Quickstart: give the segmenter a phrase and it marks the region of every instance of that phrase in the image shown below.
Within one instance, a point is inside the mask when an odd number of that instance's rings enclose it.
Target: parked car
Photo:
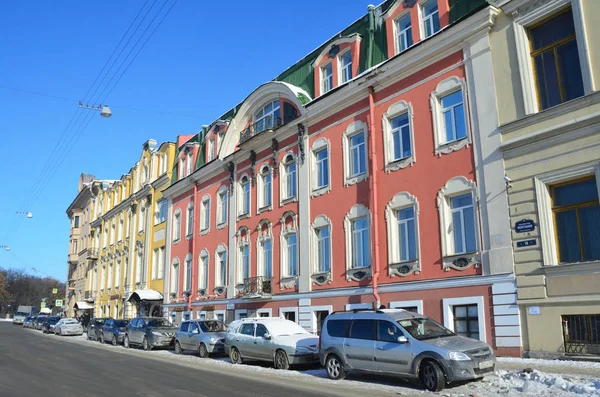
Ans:
[[[45,333],[54,333],[54,329],[56,324],[60,320],[60,316],[48,316],[46,320],[46,321],[43,322],[42,327],[42,332]]]
[[[142,346],[143,349],[148,351],[158,347],[164,347],[168,348],[173,347],[176,328],[168,319],[159,317],[139,317],[131,320],[126,327],[124,339],[124,346],[127,348],[137,345]]]
[[[25,306],[19,305],[17,311],[13,317],[13,324],[23,324],[27,316],[31,316],[35,311],[35,307],[33,306]]]
[[[107,320],[112,319],[111,317],[104,317],[100,318],[91,318],[88,325],[87,330],[86,336],[88,340],[99,340],[100,335],[102,327]]]
[[[448,382],[477,379],[482,378],[485,373],[494,372],[496,360],[492,350],[485,342],[457,335],[426,316],[400,309],[374,310],[332,313],[325,319],[320,337],[320,361],[331,379],[343,379],[347,372],[355,371],[398,375],[411,380],[420,380],[428,391],[441,391]]]
[[[121,319],[108,319],[101,328],[100,337],[100,342],[104,344],[107,340],[114,346],[122,344],[125,334],[125,330],[129,320]]]
[[[31,315],[30,321],[26,324],[24,323],[24,328],[26,326],[26,328],[34,329],[35,328],[35,324],[37,320],[38,315],[33,315],[32,317]]]
[[[63,318],[55,325],[54,330],[55,335],[83,335],[83,328],[77,319],[73,318]]]
[[[182,322],[175,334],[175,352],[179,354],[186,350],[196,351],[200,357],[205,358],[211,354],[224,352],[224,340],[226,333],[227,327],[222,321],[214,320],[192,320]]]
[[[286,319],[268,317],[270,318],[249,318],[232,322],[228,328],[225,339],[225,350],[234,364],[241,363],[244,359],[248,359],[273,362],[276,369],[288,369],[290,365],[315,363],[319,361],[318,337],[311,334],[294,322]]]
[[[33,316],[27,316],[23,321],[23,328],[29,328],[29,327],[31,323],[31,319],[32,321]]]
[[[36,319],[35,323],[33,328],[36,330],[42,330],[43,323],[47,320],[48,316],[46,315],[39,315]]]

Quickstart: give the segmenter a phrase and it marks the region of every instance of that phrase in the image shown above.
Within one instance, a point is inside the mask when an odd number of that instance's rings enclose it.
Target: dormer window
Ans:
[[[193,171],[193,154],[191,151],[187,156],[187,175],[190,175]]]
[[[255,130],[254,133],[258,133],[268,129],[273,129],[281,124],[280,111],[280,102],[278,99],[271,102],[263,107],[255,114],[254,121]]]
[[[186,159],[187,158],[183,157],[180,162],[179,177],[181,180],[184,176],[185,178],[186,166]]]
[[[440,22],[439,17],[437,0],[427,0],[421,4],[422,26],[422,35],[423,39],[430,37],[440,29]]]
[[[352,79],[352,55],[350,50],[343,53],[340,57],[341,80],[341,83],[345,83]]]
[[[212,161],[215,157],[215,140],[216,138],[212,137],[214,138],[209,139],[208,144],[208,161]]]
[[[321,70],[321,87],[322,93],[325,93],[329,91],[333,88],[333,82],[332,63],[328,63],[328,64],[322,67]]]
[[[404,51],[408,48],[413,45],[412,36],[412,31],[410,15],[411,14],[407,13],[395,21],[396,33],[396,53],[400,53]]]

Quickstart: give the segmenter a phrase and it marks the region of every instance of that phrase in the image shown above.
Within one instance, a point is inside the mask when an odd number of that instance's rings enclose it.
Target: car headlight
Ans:
[[[217,338],[211,337],[209,337],[209,343],[211,344],[215,344],[217,342]]]
[[[452,351],[448,353],[448,356],[450,360],[459,361],[468,361],[472,359],[469,356],[462,352],[458,352]]]

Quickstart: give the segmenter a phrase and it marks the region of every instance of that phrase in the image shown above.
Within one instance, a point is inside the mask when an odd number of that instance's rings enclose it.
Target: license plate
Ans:
[[[484,361],[479,363],[479,369],[485,369],[490,368],[494,366],[494,362],[492,361]]]

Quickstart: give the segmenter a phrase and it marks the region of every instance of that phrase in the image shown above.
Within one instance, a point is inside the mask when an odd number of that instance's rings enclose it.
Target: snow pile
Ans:
[[[527,367],[532,368],[543,366],[544,367],[570,367],[581,368],[598,369],[598,373],[600,376],[600,362],[582,361],[559,360],[539,359],[526,358],[504,357],[498,357],[497,360],[500,363],[514,364],[523,365],[523,368]]]
[[[559,395],[563,396],[572,395],[600,396],[600,380],[574,379],[566,376],[546,374],[536,370],[528,371],[512,371],[498,370],[495,374],[491,383],[496,388],[500,389],[499,392],[503,391],[507,394],[511,391],[519,391],[525,394]]]

